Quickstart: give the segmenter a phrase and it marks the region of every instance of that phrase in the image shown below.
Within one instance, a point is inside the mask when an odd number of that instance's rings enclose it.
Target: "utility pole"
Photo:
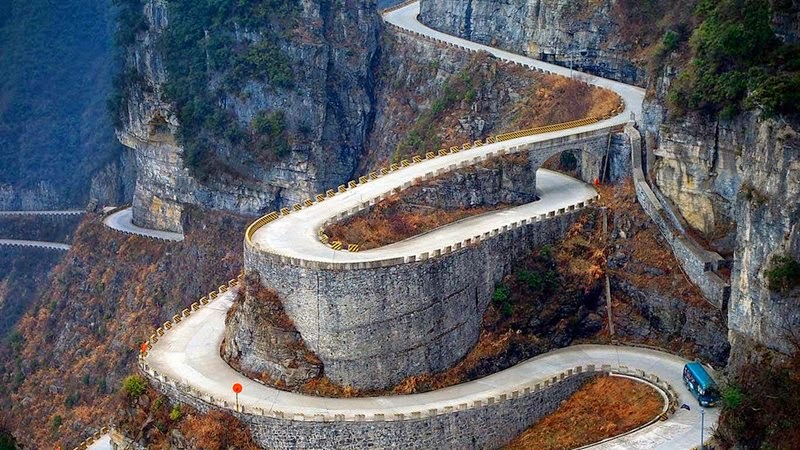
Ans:
[[[704,450],[705,446],[704,445],[704,418],[705,412],[704,408],[701,407],[701,435],[700,450]]]
[[[606,266],[605,281],[605,293],[607,306],[607,310],[609,330],[609,334],[613,341],[615,334],[615,330],[613,320],[610,287],[610,281],[608,273],[608,269]],[[608,250],[609,241],[608,234],[608,208],[606,207],[601,208],[602,214],[602,225],[605,248]]]

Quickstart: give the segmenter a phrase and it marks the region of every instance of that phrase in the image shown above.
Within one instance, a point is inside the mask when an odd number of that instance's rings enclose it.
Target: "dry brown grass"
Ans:
[[[400,196],[393,196],[377,204],[366,213],[356,215],[329,226],[325,230],[331,241],[339,241],[349,244],[359,244],[361,250],[376,248],[394,243],[429,231],[465,218],[508,207],[509,205],[486,206],[448,210],[437,208],[406,204]]]
[[[552,414],[540,420],[509,444],[506,449],[566,450],[590,444],[626,432],[644,424],[656,417],[663,409],[663,399],[654,389],[644,384],[624,378],[612,377],[602,377],[588,382]]]
[[[619,104],[620,98],[617,94],[609,90],[593,88],[575,79],[553,75],[542,75],[539,83],[524,99],[516,104],[511,112],[516,119],[509,124],[507,131],[537,127],[603,115],[610,112]]]

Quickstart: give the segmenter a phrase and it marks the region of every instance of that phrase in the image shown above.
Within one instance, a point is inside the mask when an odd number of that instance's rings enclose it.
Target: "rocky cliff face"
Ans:
[[[499,2],[490,0],[422,0],[421,5],[421,17],[424,23],[438,30],[484,44],[506,48],[514,52],[584,71],[634,84],[644,85],[646,76],[641,51],[647,43],[643,36],[636,42],[628,32],[630,23],[627,19],[626,1],[606,0],[595,2],[580,2],[560,0],[512,0]]]
[[[754,348],[764,348],[786,354],[796,350],[798,339],[800,292],[796,289],[784,293],[769,288],[767,276],[774,256],[788,256],[799,260],[797,223],[799,219],[800,157],[796,118],[767,117],[761,112],[746,112],[722,119],[698,113],[675,115],[668,108],[669,90],[678,73],[677,69],[685,55],[673,54],[668,57],[665,67],[649,86],[651,94],[645,104],[643,126],[648,150],[648,167],[651,179],[684,226],[704,246],[732,260],[731,293],[727,313],[732,362],[734,366],[748,358]],[[776,14],[771,21],[776,35],[787,43],[796,42],[797,15]]]
[[[253,214],[299,202],[312,194],[350,179],[363,152],[364,140],[371,124],[373,87],[371,71],[377,52],[380,19],[373,4],[352,1],[335,3],[303,1],[296,5],[300,28],[284,30],[284,36],[275,43],[288,62],[292,87],[277,86],[253,75],[239,80],[236,90],[223,84],[231,67],[209,71],[209,89],[214,91],[219,114],[230,118],[229,125],[205,138],[202,151],[208,154],[204,176],[187,169],[186,137],[178,138],[182,127],[176,107],[167,94],[170,78],[159,46],[174,19],[165,0],[149,0],[143,6],[148,29],[138,33],[135,43],[129,50],[127,61],[136,81],[128,89],[124,124],[117,134],[124,144],[135,149],[138,172],[134,202],[134,221],[140,225],[154,228],[178,230],[183,204],[196,204],[205,207]],[[221,29],[205,30],[209,42],[223,38],[232,41],[231,48],[253,48],[272,38],[238,23],[234,16]],[[265,115],[280,117],[280,139],[286,141],[286,148],[277,159],[268,153],[280,144],[275,139],[256,149],[250,144],[258,136],[252,125],[257,118]],[[238,127],[251,136],[226,137],[227,131]],[[206,50],[208,65],[213,64],[210,45]]]
[[[728,316],[731,338],[734,348],[755,344],[786,354],[796,351],[800,342],[800,288],[796,287],[785,292],[770,288],[766,272],[773,269],[773,257],[786,255],[800,262],[800,139],[797,128],[782,120],[765,120],[750,115],[748,139],[742,153],[743,187],[735,201],[736,241],[732,279],[733,287]]]
[[[83,208],[92,196],[114,205],[130,199],[130,194],[125,192],[124,183],[118,178],[102,177],[111,166],[119,165],[122,147],[114,139],[113,126],[105,106],[112,89],[112,76],[116,69],[112,40],[114,16],[111,0],[91,2],[68,0],[59,2],[10,0],[3,3],[3,13],[0,19],[0,118],[0,210],[27,210]]]

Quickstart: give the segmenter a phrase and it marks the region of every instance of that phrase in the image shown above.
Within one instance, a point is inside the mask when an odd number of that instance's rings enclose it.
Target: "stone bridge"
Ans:
[[[534,174],[534,184],[536,171],[547,161],[554,156],[566,151],[571,151],[576,154],[580,163],[580,178],[587,183],[591,183],[596,179],[601,178],[604,162],[611,144],[611,134],[622,130],[622,127],[609,127],[602,129],[596,130],[566,137],[531,143],[520,146],[520,151],[528,151],[530,167]]]

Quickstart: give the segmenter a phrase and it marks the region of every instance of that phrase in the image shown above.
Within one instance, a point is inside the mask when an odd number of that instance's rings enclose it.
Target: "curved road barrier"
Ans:
[[[40,248],[57,250],[66,251],[70,250],[71,246],[67,244],[50,242],[37,241],[4,239],[0,239],[0,245],[5,246],[28,247]]]
[[[111,439],[108,427],[102,427],[101,429],[93,434],[78,445],[74,450],[112,450]]]
[[[132,208],[126,208],[113,213],[107,216],[103,221],[106,226],[110,228],[123,233],[135,235],[143,237],[175,242],[181,242],[185,237],[180,233],[148,229],[137,226],[132,223]]]
[[[82,215],[87,212],[84,210],[55,210],[51,211],[0,211],[0,216],[10,216],[33,215],[55,216],[70,215]]]
[[[161,390],[174,400],[187,403],[201,410],[222,409],[229,411],[250,425],[257,440],[270,449],[294,445],[302,447],[353,445],[386,445],[390,442],[401,442],[413,448],[426,448],[425,434],[435,432],[444,433],[427,443],[434,448],[471,445],[445,430],[458,430],[457,435],[470,438],[487,434],[487,430],[512,429],[507,436],[491,434],[484,443],[490,446],[509,439],[531,423],[525,421],[526,414],[548,413],[588,376],[612,373],[625,374],[651,383],[667,397],[666,420],[653,421],[649,426],[600,444],[597,448],[654,449],[691,448],[700,435],[700,410],[690,393],[682,388],[682,370],[685,359],[666,353],[643,348],[595,345],[579,345],[546,353],[506,370],[478,380],[422,394],[362,398],[322,398],[281,391],[246,378],[226,364],[218,354],[225,327],[225,316],[236,295],[236,282],[233,287],[219,290],[176,315],[156,331],[139,363],[142,371]],[[706,430],[709,434],[718,419],[718,409],[709,409],[706,414]],[[244,389],[237,399],[231,388],[232,383],[241,383]],[[553,408],[539,412],[535,406],[553,401]],[[692,405],[691,412],[676,407],[683,403]]]

